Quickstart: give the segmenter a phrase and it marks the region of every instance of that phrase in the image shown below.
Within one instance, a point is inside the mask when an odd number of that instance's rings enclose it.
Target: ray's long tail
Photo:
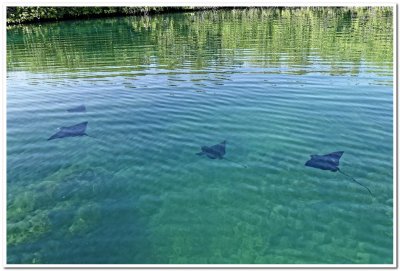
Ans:
[[[371,196],[373,195],[369,188],[365,186],[349,175],[348,175],[340,170],[339,168],[338,170],[339,172],[345,176],[349,178],[353,181],[360,185],[361,186],[367,189]]]
[[[249,168],[247,166],[241,163],[228,159],[225,157],[222,158],[224,159],[231,162],[241,166],[245,168]]]

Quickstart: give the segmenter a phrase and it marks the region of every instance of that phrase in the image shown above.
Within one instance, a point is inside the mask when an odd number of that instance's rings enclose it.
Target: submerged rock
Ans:
[[[90,203],[90,204],[80,207],[76,213],[74,220],[72,224],[69,228],[69,232],[73,234],[79,234],[86,233],[95,225],[100,221],[101,215],[100,208],[99,204],[94,203]]]
[[[7,245],[11,246],[23,243],[36,241],[45,234],[55,230],[60,234],[79,234],[89,232],[101,219],[100,206],[97,202],[104,199],[102,196],[108,195],[113,188],[113,175],[102,168],[92,168],[76,165],[72,165],[58,170],[54,173],[46,177],[41,181],[33,181],[30,185],[26,186],[14,187],[9,190],[7,206]]]
[[[15,245],[24,242],[31,242],[36,240],[40,238],[44,234],[48,232],[51,228],[50,223],[45,213],[39,212],[33,216],[29,216],[22,220],[18,222],[14,223],[7,223],[7,245]]]

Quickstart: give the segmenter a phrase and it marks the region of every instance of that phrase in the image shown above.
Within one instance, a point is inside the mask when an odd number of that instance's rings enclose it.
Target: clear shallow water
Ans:
[[[393,138],[392,15],[376,10],[354,14],[340,11],[273,11],[267,10],[225,11],[53,23],[7,29],[7,166],[7,263],[162,263],[211,264],[234,263],[250,264],[317,263],[323,264],[370,263],[392,263],[392,204]],[[319,170],[303,166],[311,154],[323,154],[340,150],[345,152],[340,163],[342,170],[370,188],[374,196],[338,173]],[[246,164],[245,168],[225,160],[213,160],[194,155],[204,145],[216,144],[227,139],[227,158]],[[87,133],[97,138],[80,137],[46,141],[59,127],[76,124],[83,121],[89,121]],[[86,104],[87,113],[67,113],[68,108]]]

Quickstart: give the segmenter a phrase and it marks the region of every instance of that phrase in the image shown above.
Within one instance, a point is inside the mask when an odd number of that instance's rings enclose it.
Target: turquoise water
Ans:
[[[393,262],[393,119],[392,14],[374,9],[358,13],[341,10],[251,10],[225,11],[60,22],[11,28],[7,32],[7,263],[118,264],[314,264],[388,264]],[[303,166],[312,154],[325,154],[335,151],[345,151],[339,163],[342,170],[370,188],[374,196],[341,174]],[[244,164],[247,168],[226,160],[213,160],[195,155],[202,146],[216,144],[227,139],[226,158]],[[73,125],[88,120],[87,134],[95,137],[75,137],[46,141],[59,127]],[[65,110],[82,104],[86,105],[87,113],[69,113]]]

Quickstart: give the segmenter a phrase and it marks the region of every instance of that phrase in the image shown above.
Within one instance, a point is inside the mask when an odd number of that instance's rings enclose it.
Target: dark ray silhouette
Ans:
[[[344,152],[342,151],[337,151],[339,152],[335,152],[324,155],[311,155],[311,159],[306,162],[305,166],[316,168],[324,170],[329,170],[333,172],[337,171],[349,178],[353,181],[367,189],[371,195],[373,195],[372,194],[369,188],[360,183],[352,177],[346,174],[339,169],[339,161]]]
[[[63,127],[59,128],[60,130],[49,138],[47,139],[49,140],[53,140],[53,139],[69,137],[84,136],[90,136],[85,132],[87,127],[88,122],[83,122],[78,124],[66,127]]]
[[[200,156],[204,155],[211,159],[224,159],[242,166],[246,168],[247,168],[247,166],[237,162],[231,160],[224,157],[224,156],[226,153],[226,140],[224,140],[224,141],[218,144],[211,146],[202,146],[201,148],[201,152],[197,153],[196,154]]]

